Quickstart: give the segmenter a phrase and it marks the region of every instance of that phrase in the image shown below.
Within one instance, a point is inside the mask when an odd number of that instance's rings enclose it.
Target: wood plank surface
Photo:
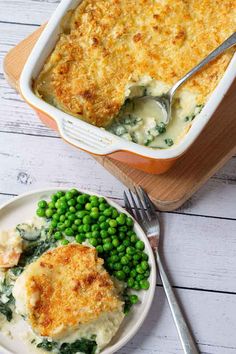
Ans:
[[[173,212],[161,212],[163,230],[161,250],[170,277],[190,323],[202,354],[236,354],[236,320],[235,316],[236,310],[236,228],[236,158],[233,158],[179,209]],[[47,20],[59,1],[47,0],[0,0],[0,204],[24,192],[38,188],[76,185],[82,188],[88,188],[112,198],[123,206],[123,185],[98,164],[91,156],[62,142],[58,135],[43,125],[34,113],[5,81],[3,75],[3,56],[17,43],[35,30],[36,26]],[[159,278],[154,302],[151,310],[139,333],[117,354],[183,354],[163,290]]]

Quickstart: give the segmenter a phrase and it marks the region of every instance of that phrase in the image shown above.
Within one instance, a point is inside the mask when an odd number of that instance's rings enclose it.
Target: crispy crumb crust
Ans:
[[[172,85],[236,30],[236,5],[235,0],[135,0],[83,0],[79,6],[68,14],[64,24],[64,31],[34,85],[35,92],[45,100],[66,112],[97,126],[107,126],[118,113],[125,98],[125,89],[128,83],[139,81],[142,76],[148,75],[156,80]],[[197,99],[199,103],[204,103],[221,78],[235,50],[231,49],[211,64],[203,71],[189,80],[185,87],[199,95]]]
[[[102,266],[103,260],[97,257],[96,250],[92,248],[75,244],[59,247],[44,254],[35,262],[29,266],[28,274],[26,283],[28,315],[29,321],[34,331],[43,336],[54,338],[62,336],[64,332],[77,327],[80,324],[84,324],[95,320],[103,313],[118,311],[122,312],[122,308],[123,304],[119,298],[117,292],[109,275]]]

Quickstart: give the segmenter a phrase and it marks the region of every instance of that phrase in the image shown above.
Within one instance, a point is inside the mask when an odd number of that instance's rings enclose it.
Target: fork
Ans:
[[[149,241],[155,256],[157,266],[171,311],[183,348],[185,354],[200,354],[195,343],[192,335],[188,327],[175,295],[171,286],[164,268],[162,262],[158,248],[160,233],[160,222],[154,206],[147,193],[140,187],[134,187],[137,203],[130,189],[129,191],[131,202],[130,202],[126,192],[124,192],[124,198],[126,210],[136,219],[144,231]],[[134,210],[134,212],[131,206],[132,202]]]

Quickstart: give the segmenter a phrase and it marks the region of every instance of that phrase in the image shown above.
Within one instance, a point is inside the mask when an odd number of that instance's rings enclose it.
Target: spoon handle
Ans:
[[[180,86],[188,79],[197,72],[204,66],[210,62],[221,54],[225,51],[230,48],[236,44],[236,32],[235,32],[218,47],[213,51],[204,59],[196,66],[191,70],[174,85],[173,86],[169,91],[169,93],[171,96],[175,93],[176,89]]]

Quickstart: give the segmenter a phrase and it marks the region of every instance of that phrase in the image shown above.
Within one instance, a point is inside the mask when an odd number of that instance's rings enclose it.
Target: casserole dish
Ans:
[[[23,96],[28,103],[35,108],[40,117],[46,124],[55,129],[58,129],[63,139],[72,144],[92,154],[112,157],[129,165],[149,173],[162,173],[169,169],[173,164],[191,145],[204,128],[233,81],[236,75],[235,65],[236,63],[236,54],[232,59],[218,85],[211,95],[206,104],[198,116],[194,121],[190,130],[177,145],[167,149],[152,149],[122,139],[104,130],[89,124],[70,115],[49,104],[37,97],[32,88],[32,82],[38,75],[48,57],[54,48],[61,30],[60,24],[67,11],[76,8],[81,1],[75,0],[67,1],[63,0],[60,4],[40,37],[29,58],[22,73],[20,80],[20,89]]]

